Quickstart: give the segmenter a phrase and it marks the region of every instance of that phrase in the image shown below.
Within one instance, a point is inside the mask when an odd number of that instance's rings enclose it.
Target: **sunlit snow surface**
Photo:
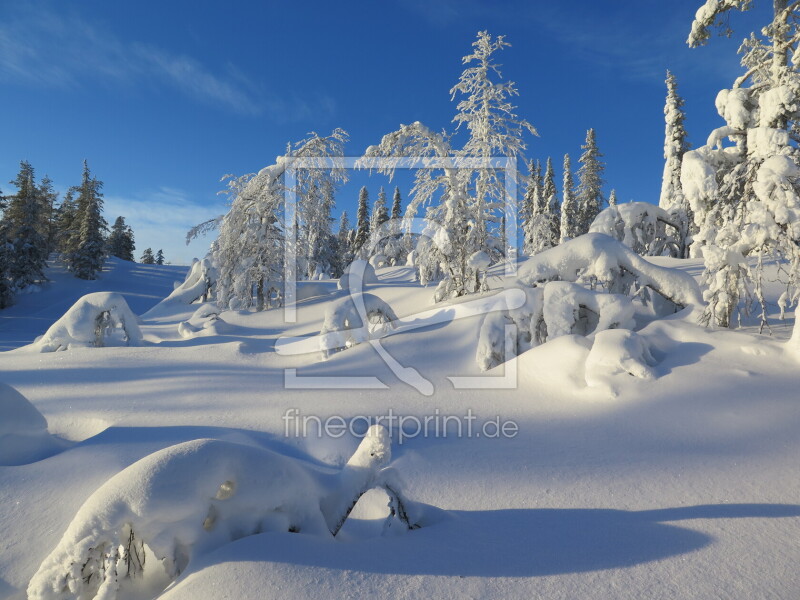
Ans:
[[[342,466],[359,442],[348,434],[340,438],[295,437],[294,424],[286,437],[285,411],[349,420],[360,415],[462,416],[471,408],[479,423],[497,418],[517,423],[520,432],[511,439],[454,435],[395,439],[392,462],[404,479],[408,497],[443,510],[428,526],[401,534],[382,535],[377,519],[385,515],[385,497],[365,496],[336,540],[293,533],[265,533],[244,538],[197,557],[163,597],[168,599],[385,597],[588,598],[795,598],[800,587],[800,358],[784,348],[794,317],[772,322],[773,337],[759,336],[748,322],[740,332],[705,330],[680,315],[648,324],[627,347],[648,377],[634,377],[622,372],[597,375],[604,364],[584,338],[567,334],[519,356],[516,389],[453,390],[450,376],[502,377],[504,366],[482,373],[474,360],[481,316],[431,319],[432,325],[384,337],[381,345],[401,365],[414,368],[434,385],[434,396],[424,396],[395,377],[371,344],[363,343],[324,359],[319,351],[285,357],[273,351],[277,337],[315,336],[321,331],[327,303],[347,293],[330,286],[330,293],[299,302],[296,323],[283,323],[283,311],[220,313],[227,327],[185,339],[178,324],[198,319],[196,304],[141,322],[143,347],[78,348],[45,354],[19,350],[0,355],[0,382],[16,387],[47,420],[48,431],[62,442],[62,451],[41,461],[0,469],[0,598],[24,598],[29,579],[58,544],[79,508],[100,486],[136,460],[175,444],[205,437],[254,446],[313,463]],[[32,342],[87,292],[118,291],[139,316],[169,294],[188,269],[113,263],[98,282],[80,282],[56,270],[49,286],[0,314],[0,347],[9,348]],[[454,316],[466,313],[450,305],[431,305],[433,287],[419,288],[407,267],[377,269],[379,283],[368,287],[403,319],[437,308]],[[378,377],[385,389],[285,389],[286,369],[293,369],[298,379],[341,375]],[[652,259],[660,266],[675,266],[695,277],[702,271],[699,262]],[[769,289],[775,318],[780,287]],[[587,386],[587,363],[593,379],[604,385]],[[489,279],[495,289],[503,283],[498,275]]]

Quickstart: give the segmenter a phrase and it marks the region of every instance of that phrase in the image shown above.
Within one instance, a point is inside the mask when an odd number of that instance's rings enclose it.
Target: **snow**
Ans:
[[[34,462],[42,459],[56,452],[61,446],[47,431],[47,421],[37,409],[21,394],[11,386],[0,382],[0,465],[19,465]]]
[[[122,295],[111,292],[95,292],[82,297],[38,339],[31,345],[31,349],[40,352],[51,352],[83,347],[98,347],[118,345],[134,346],[142,345],[143,341],[136,317],[129,308]]]
[[[42,565],[56,565],[86,545],[67,536],[94,522],[98,536],[113,535],[105,526],[134,505],[158,510],[132,514],[145,529],[159,529],[153,513],[170,533],[188,518],[187,539],[197,539],[186,567],[162,596],[167,600],[284,597],[669,598],[793,598],[800,586],[798,537],[800,533],[800,405],[797,400],[798,355],[786,342],[792,334],[793,306],[786,302],[787,322],[779,322],[777,300],[786,289],[767,278],[773,336],[700,327],[690,310],[660,317],[635,330],[612,329],[585,336],[568,334],[517,352],[515,381],[506,389],[455,389],[450,377],[470,376],[494,382],[510,365],[482,372],[475,361],[479,327],[502,286],[541,296],[544,290],[504,276],[502,264],[488,269],[492,293],[430,305],[430,289],[416,284],[411,267],[388,267],[368,290],[393,308],[399,325],[381,341],[387,353],[431,382],[435,393],[427,397],[397,378],[373,345],[365,343],[320,361],[318,339],[327,307],[344,292],[298,301],[296,322],[285,322],[281,309],[219,313],[232,327],[230,335],[181,339],[177,324],[202,316],[203,305],[187,305],[172,315],[143,319],[140,326],[146,345],[39,354],[15,350],[0,357],[0,380],[18,389],[46,419],[51,433],[74,441],[46,459],[0,470],[0,598],[21,599]],[[377,469],[403,475],[406,494],[428,507],[410,506],[418,530],[383,529],[386,498],[362,497],[337,536],[282,532],[276,522],[269,531],[228,541],[236,515],[225,512],[211,533],[202,528],[210,506],[242,501],[279,464],[303,474],[312,487],[285,478],[287,494],[301,488],[317,501],[338,485],[338,476],[359,446],[358,434],[296,436],[283,418],[289,408],[324,418],[338,414],[362,436],[368,428],[357,416],[384,416],[389,408],[402,417],[462,416],[471,408],[479,423],[499,417],[520,426],[514,438],[458,435],[411,435],[413,422],[390,426],[392,450]],[[596,241],[520,262],[521,279],[543,274],[603,272],[597,262],[629,264],[658,283],[669,266],[693,283],[703,263],[655,256],[637,261]],[[138,290],[161,288],[167,297],[178,268],[145,270],[133,265],[139,275],[122,278],[103,273],[135,307]],[[86,292],[63,281],[41,291],[64,301],[47,324],[18,314],[21,329],[0,329],[0,335],[33,339]],[[383,387],[306,389],[288,386],[286,369],[295,369],[298,378],[375,376]],[[153,598],[171,581],[165,577],[122,579],[120,598]],[[281,335],[314,340],[307,354],[285,355],[274,350]],[[245,525],[283,492],[269,485],[246,513]],[[242,476],[239,493],[224,501],[214,498],[231,473]],[[525,307],[494,310],[524,322]],[[134,311],[141,314],[156,302],[149,291]],[[692,283],[681,300],[693,298]]]
[[[163,314],[169,314],[186,305],[194,303],[202,299],[211,300],[210,291],[217,279],[216,270],[213,266],[210,258],[205,258],[201,260],[195,259],[184,281],[175,288],[172,293],[143,315],[143,318],[157,317]]]

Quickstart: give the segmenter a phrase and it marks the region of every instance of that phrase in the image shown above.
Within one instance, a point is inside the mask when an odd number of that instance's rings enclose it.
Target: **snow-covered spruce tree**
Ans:
[[[10,270],[12,255],[12,249],[8,233],[8,222],[4,219],[0,219],[0,309],[8,308],[13,302],[13,292],[10,275]],[[5,199],[0,192],[0,209],[5,210],[6,206]]]
[[[667,70],[666,84],[667,88],[667,95],[664,109],[665,121],[665,132],[664,157],[665,161],[659,205],[663,209],[672,214],[673,221],[680,223],[680,258],[688,258],[689,236],[693,227],[691,210],[683,193],[680,181],[681,168],[683,156],[690,147],[684,125],[685,116],[683,108],[684,101],[677,92],[677,83],[673,74]]]
[[[480,272],[473,259],[481,253],[496,261],[504,255],[501,214],[506,204],[515,200],[505,197],[504,181],[497,169],[489,166],[491,157],[524,158],[523,132],[537,133],[532,125],[516,115],[509,98],[518,94],[514,82],[504,81],[492,54],[509,45],[502,36],[494,38],[482,30],[473,44],[473,52],[463,58],[463,63],[468,65],[451,91],[451,99],[461,96],[454,119],[457,133],[464,125],[469,137],[461,149],[453,148],[450,134],[432,131],[419,122],[401,126],[399,130],[384,136],[380,144],[367,149],[365,163],[369,164],[369,157],[414,157],[422,167],[425,158],[435,157],[450,163],[435,169],[418,169],[411,199],[406,211],[406,219],[410,221],[424,205],[428,228],[420,234],[415,250],[415,261],[422,283],[445,276],[434,296],[438,300],[460,296],[480,290]],[[469,166],[461,159],[480,159],[487,165]],[[380,172],[392,176],[394,167],[380,167]]]
[[[265,167],[257,174],[238,177],[228,176],[228,193],[232,199],[230,210],[223,218],[214,251],[214,257],[218,272],[217,287],[217,302],[220,307],[250,308],[255,293],[257,310],[266,308],[266,297],[273,285],[279,291],[285,278],[298,279],[297,266],[292,260],[284,264],[284,252],[288,251],[301,259],[303,255],[302,207],[311,206],[325,196],[318,191],[324,190],[329,179],[335,184],[345,181],[346,173],[342,161],[347,132],[336,128],[329,136],[320,136],[313,131],[306,138],[288,147],[285,155],[277,157],[275,164]],[[288,191],[297,199],[293,219],[288,218],[285,200]],[[290,168],[294,177],[286,177]]]
[[[149,247],[144,250],[139,262],[142,264],[149,264],[147,265],[155,264],[155,258],[152,249]]]
[[[75,217],[76,227],[70,243],[70,249],[65,258],[66,264],[77,278],[90,280],[95,279],[97,274],[102,268],[106,254],[106,248],[104,233],[107,229],[107,224],[102,215],[103,202],[101,190],[104,184],[96,178],[91,176],[87,161],[84,161],[82,179],[80,186],[72,188],[75,195],[76,211]]]
[[[355,255],[362,258],[367,258],[362,255],[362,251],[366,251],[366,245],[370,238],[370,227],[369,194],[365,185],[359,191],[358,205],[356,217],[356,224],[353,250]]]
[[[562,199],[560,221],[560,236],[559,243],[562,243],[578,236],[578,206],[574,186],[571,164],[571,160],[569,154],[565,154],[563,164],[563,182]]]
[[[391,218],[393,222],[394,228],[393,233],[399,233],[399,229],[397,227],[398,224],[403,215],[402,208],[402,203],[401,194],[399,189],[396,185],[393,195],[393,200],[391,210]]]
[[[385,188],[381,187],[376,200],[373,206],[372,215],[370,221],[370,230],[375,231],[379,229],[382,224],[389,220],[389,215],[387,207]]]
[[[529,174],[527,180],[527,188],[520,207],[519,214],[522,236],[523,246],[522,250],[524,254],[529,256],[535,253],[534,246],[534,216],[537,210],[537,206],[541,203],[541,197],[543,193],[543,181],[541,173],[541,165],[539,160],[532,161],[528,163]]]
[[[9,273],[12,287],[19,290],[45,279],[44,272],[47,256],[47,237],[49,222],[46,204],[47,200],[36,185],[33,166],[26,161],[21,161],[19,174],[11,183],[17,187],[17,193],[8,198],[8,205],[4,213],[3,219],[7,224],[7,233],[11,246],[11,258],[9,266]]]
[[[705,295],[708,305],[703,317],[704,322],[725,327],[735,324],[737,311],[748,312],[753,302],[759,304],[762,329],[767,325],[767,311],[763,291],[763,266],[766,261],[777,260],[789,298],[794,296],[800,285],[800,180],[797,143],[800,138],[798,126],[800,119],[800,78],[797,71],[800,54],[798,23],[800,16],[800,2],[784,0],[773,0],[773,19],[762,31],[763,39],[752,33],[739,48],[745,73],[734,82],[732,89],[722,90],[716,98],[716,108],[727,124],[712,132],[706,145],[684,154],[681,178],[683,191],[693,212],[697,230],[691,249],[693,255],[702,254],[705,264],[703,280],[707,288]],[[708,1],[697,12],[688,40],[690,46],[702,45],[710,36],[710,28],[722,22],[730,9],[749,10],[752,0]],[[725,139],[731,140],[732,146],[722,147]]]
[[[579,159],[580,166],[577,173],[578,177],[578,182],[576,190],[576,199],[578,210],[577,235],[587,233],[591,224],[600,212],[604,201],[602,192],[604,164],[600,160],[602,156],[597,146],[595,130],[592,128],[587,131],[586,142],[582,147],[583,153]]]
[[[159,249],[156,254],[155,257],[155,264],[160,266],[164,264],[165,259],[164,254],[162,249]]]
[[[130,226],[126,224],[123,216],[118,216],[115,221],[111,229],[111,232],[107,241],[109,254],[120,259],[133,262],[135,246],[133,232]]]
[[[616,191],[617,190],[613,189],[610,192],[608,200],[609,207],[614,207],[618,205],[618,201]]]
[[[313,184],[308,186],[307,192],[299,196],[297,213],[299,226],[298,235],[298,247],[301,253],[302,263],[302,275],[309,279],[323,275],[330,275],[334,268],[337,259],[331,227],[333,221],[332,212],[335,207],[335,187],[333,181],[325,180],[318,184]]]
[[[554,178],[554,173],[551,159],[548,156],[544,178],[536,177],[532,178],[530,184],[534,189],[532,193],[525,196],[532,196],[532,214],[526,221],[524,225],[524,253],[531,256],[559,244],[560,236],[560,212]]]
[[[337,259],[332,273],[332,277],[337,278],[341,276],[345,269],[354,259],[351,244],[353,234],[347,212],[343,211],[341,215],[336,236],[336,245]]]

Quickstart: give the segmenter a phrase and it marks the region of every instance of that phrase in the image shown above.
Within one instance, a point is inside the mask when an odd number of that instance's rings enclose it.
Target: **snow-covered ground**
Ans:
[[[519,356],[512,389],[455,389],[450,377],[503,378],[507,365],[482,373],[475,359],[481,316],[473,316],[475,297],[433,306],[433,287],[419,288],[407,266],[377,270],[380,281],[366,289],[389,305],[404,324],[384,335],[382,349],[365,342],[324,359],[319,351],[295,355],[276,351],[277,338],[310,337],[320,333],[330,302],[348,294],[329,285],[327,294],[301,300],[294,323],[285,323],[283,310],[221,313],[212,328],[202,324],[215,317],[197,313],[198,305],[162,312],[141,321],[143,347],[78,348],[45,354],[23,347],[0,355],[0,382],[15,387],[44,417],[61,450],[38,463],[0,467],[0,598],[24,598],[29,580],[58,545],[83,503],[114,476],[136,461],[175,444],[208,437],[283,455],[305,469],[336,473],[354,452],[360,439],[347,433],[341,437],[295,436],[297,423],[284,416],[339,416],[363,433],[365,416],[406,416],[403,431],[393,430],[392,461],[409,499],[429,506],[421,528],[380,534],[387,496],[377,490],[364,496],[337,537],[269,530],[197,552],[163,597],[172,600],[367,597],[430,598],[797,598],[800,591],[800,374],[800,357],[785,348],[793,319],[774,325],[772,338],[754,333],[705,330],[681,315],[653,322],[638,332],[652,356],[650,379],[618,373],[599,385],[587,386],[588,341],[567,334]],[[78,282],[56,268],[49,273],[54,283],[0,314],[0,348],[17,348],[45,332],[82,294],[98,291],[119,292],[138,316],[173,291],[173,280],[182,280],[186,269],[113,262],[98,282]],[[473,436],[458,436],[452,420],[447,435],[414,436],[415,418],[462,417],[473,414]],[[308,377],[377,377],[382,384],[372,389],[296,389],[316,385]],[[434,386],[430,396],[399,380],[381,355],[383,351]],[[218,489],[217,468],[197,469],[198,489]],[[130,598],[151,597],[169,581],[160,580],[127,590]],[[659,265],[676,267],[697,277],[699,262],[656,259]],[[495,420],[516,425],[516,435],[495,437]],[[277,348],[300,348],[304,343],[285,339]]]

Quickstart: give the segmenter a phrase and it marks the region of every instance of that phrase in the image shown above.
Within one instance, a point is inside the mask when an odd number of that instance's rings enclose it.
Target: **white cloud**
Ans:
[[[224,213],[227,209],[224,198],[220,197],[217,203],[201,205],[189,199],[184,191],[167,187],[162,187],[155,190],[125,197],[117,196],[105,196],[104,215],[111,226],[118,215],[124,216],[126,223],[133,228],[136,247],[135,255],[137,260],[145,248],[149,247],[154,250],[163,249],[167,260],[175,264],[189,264],[192,258],[204,256],[213,237],[198,240],[187,246],[185,240],[187,231],[195,225]]]
[[[278,121],[292,121],[305,118],[312,114],[331,114],[334,109],[331,98],[298,99],[289,94],[287,98],[267,92],[233,67],[229,67],[226,73],[216,73],[192,57],[167,51],[154,45],[124,41],[113,34],[109,28],[93,24],[74,14],[60,14],[37,5],[21,4],[8,10],[0,23],[0,81],[47,87],[75,88],[90,84],[138,86],[168,86],[195,100],[227,108],[246,115],[266,114]]]

